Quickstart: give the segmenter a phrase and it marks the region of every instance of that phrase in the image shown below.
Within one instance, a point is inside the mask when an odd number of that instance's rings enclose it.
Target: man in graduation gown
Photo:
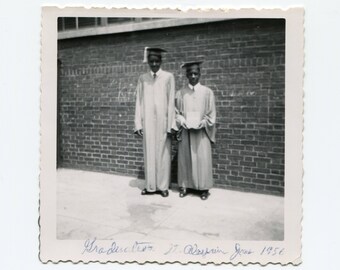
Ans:
[[[186,75],[189,81],[188,85],[176,93],[176,122],[178,130],[178,184],[180,188],[180,198],[187,195],[188,190],[192,189],[198,191],[202,200],[206,200],[210,194],[209,189],[213,186],[212,165],[211,143],[215,143],[215,136],[216,130],[215,126],[216,116],[216,112],[214,95],[211,89],[199,83],[200,75],[200,64],[203,62],[190,62],[182,65],[186,70]]]
[[[171,130],[175,122],[175,107],[174,103],[175,95],[175,84],[174,75],[161,69],[162,57],[162,52],[166,51],[159,48],[145,48],[144,62],[147,61],[150,68],[150,71],[140,76],[138,82],[136,90],[135,125],[134,131],[138,135],[143,137],[144,167],[146,182],[146,187],[142,191],[142,195],[151,194],[159,191],[163,197],[167,197],[170,182],[171,162]]]

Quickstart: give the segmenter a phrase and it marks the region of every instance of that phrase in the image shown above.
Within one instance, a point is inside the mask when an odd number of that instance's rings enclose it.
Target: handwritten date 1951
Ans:
[[[261,255],[272,255],[270,256],[283,255],[284,253],[284,248],[280,247],[265,246],[262,250],[260,254]]]

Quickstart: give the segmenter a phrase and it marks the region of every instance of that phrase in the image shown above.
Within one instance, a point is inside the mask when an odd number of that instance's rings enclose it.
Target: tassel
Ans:
[[[144,52],[144,56],[143,63],[147,63],[148,60],[147,59],[148,54],[147,56],[148,53],[148,48],[150,47],[145,47]]]

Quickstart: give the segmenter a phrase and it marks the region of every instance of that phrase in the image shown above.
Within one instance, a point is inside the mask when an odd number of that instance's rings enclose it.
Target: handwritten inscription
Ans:
[[[283,255],[284,251],[284,248],[279,247],[265,246],[262,250],[260,254],[261,255],[269,255],[274,256],[279,255]]]
[[[230,259],[231,261],[237,258],[237,257],[241,257],[245,255],[250,255],[254,253],[254,251],[250,249],[242,248],[241,247],[239,243],[236,243],[235,245],[233,254],[230,257]]]
[[[246,257],[251,255],[270,256],[282,256],[284,253],[284,248],[280,247],[276,247],[268,246],[264,247],[260,252],[256,252],[255,250],[241,246],[239,243],[235,243],[233,250],[229,252],[218,247],[214,248],[200,247],[196,244],[189,244],[184,247],[182,253],[188,255],[192,255],[205,257],[209,255],[220,254],[226,255],[227,254],[231,254],[228,259],[231,261],[239,259],[242,257]],[[175,244],[171,244],[171,247],[164,254],[166,255],[180,251],[179,245]]]
[[[89,239],[85,241],[84,245],[84,249],[82,253],[82,254],[89,253],[105,254],[108,255],[115,253],[124,253],[145,252],[149,252],[154,250],[154,248],[151,242],[146,242],[134,241],[131,245],[127,246],[123,246],[119,245],[116,241],[113,241],[109,247],[105,247],[101,246],[96,243],[96,239],[90,240]]]
[[[217,254],[225,254],[229,253],[219,248],[218,246],[213,248],[204,247],[200,247],[196,244],[190,244],[186,245],[182,248],[180,248],[178,244],[171,244],[169,248],[164,254],[165,255],[176,253],[183,253],[189,255],[205,257],[208,255]]]
[[[208,255],[212,254],[216,254],[223,253],[221,254],[226,254],[229,252],[224,251],[218,247],[214,248],[209,248],[205,247],[201,248],[196,245],[198,244],[193,244],[195,245],[186,245],[184,248],[183,253],[186,254],[200,256],[205,257]]]
[[[252,255],[261,256],[280,256],[284,255],[284,248],[281,247],[265,246],[259,250],[255,250],[251,248],[244,247],[239,243],[234,243],[232,250],[226,250],[217,246],[213,247],[199,246],[197,243],[182,245],[171,243],[161,254],[166,255],[164,256],[179,254],[190,256],[206,258],[216,255],[226,256],[226,261],[237,261]],[[129,245],[122,245],[115,241],[113,241],[107,246],[103,246],[97,243],[97,239],[87,239],[84,244],[84,248],[81,254],[93,253],[101,255],[109,255],[123,253],[142,253],[155,252],[156,248],[152,242],[144,241],[134,241]]]

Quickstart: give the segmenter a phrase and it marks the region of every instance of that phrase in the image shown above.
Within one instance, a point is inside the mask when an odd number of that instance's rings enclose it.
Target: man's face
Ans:
[[[188,68],[186,74],[186,75],[188,79],[190,84],[194,86],[199,82],[200,76],[200,70],[198,66],[191,66],[193,67]]]
[[[160,68],[162,61],[160,56],[154,55],[150,55],[148,58],[148,63],[150,68],[153,73],[156,73]]]

